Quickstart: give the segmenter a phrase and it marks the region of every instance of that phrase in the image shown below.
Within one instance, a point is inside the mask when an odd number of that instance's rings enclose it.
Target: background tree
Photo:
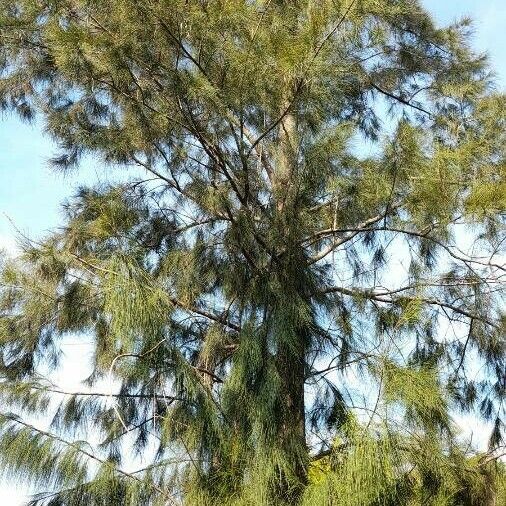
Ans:
[[[88,154],[103,171],[116,171],[118,184],[83,189],[66,205],[64,225],[39,243],[24,239],[22,256],[4,263],[1,294],[2,393],[4,405],[0,454],[4,470],[49,491],[34,498],[33,505],[173,504],[198,505],[265,505],[492,504],[498,486],[493,462],[502,447],[505,385],[505,320],[500,308],[504,285],[505,135],[505,99],[494,90],[485,58],[469,49],[469,20],[439,29],[416,0],[213,0],[1,0],[0,5],[1,105],[28,120],[38,113],[62,150],[51,162],[60,171],[74,170]],[[83,392],[66,393],[40,375],[41,364],[58,367],[60,339],[68,333],[81,333],[94,339],[94,370]],[[493,424],[489,454],[471,457],[460,447],[451,412],[476,409]],[[32,426],[21,414],[46,412],[53,397],[62,401],[48,429]],[[149,461],[140,471],[126,471],[132,452]],[[99,389],[108,378],[117,389],[111,395]]]

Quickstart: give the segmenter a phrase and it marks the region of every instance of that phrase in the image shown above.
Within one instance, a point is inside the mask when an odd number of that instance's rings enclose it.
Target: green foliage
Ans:
[[[30,121],[37,113],[59,149],[50,163],[59,171],[78,170],[82,157],[90,157],[115,183],[80,188],[65,206],[62,227],[36,242],[23,238],[19,257],[2,262],[0,284],[0,395],[4,407],[0,425],[0,462],[5,474],[47,491],[33,497],[32,506],[106,505],[300,506],[473,506],[499,503],[504,495],[504,470],[496,461],[504,443],[505,350],[504,283],[505,97],[495,91],[486,59],[469,49],[470,20],[439,28],[415,0],[257,0],[0,0],[0,106]],[[81,392],[64,392],[41,374],[59,369],[62,341],[69,333],[93,341],[93,370]],[[458,410],[482,415],[493,426],[488,453],[478,455],[460,440],[452,416]],[[47,431],[23,421],[42,414],[54,417]],[[143,461],[144,468],[131,472],[132,456]]]
[[[411,367],[400,367],[392,363],[385,363],[381,371],[384,381],[384,396],[386,401],[392,403],[400,402],[405,409],[407,418],[415,424],[422,424],[427,430],[435,427],[447,428],[449,424],[447,402],[442,393],[437,371],[426,366],[417,368]]]
[[[407,438],[395,433],[382,431],[374,436],[364,433],[363,428],[355,426],[355,429],[346,428],[344,435],[346,443],[334,448],[329,455],[312,463],[309,474],[310,482],[303,503],[310,505],[390,505],[405,504],[410,506],[433,505],[441,506],[501,504],[505,477],[503,465],[488,461],[486,455],[469,458],[457,446],[445,451],[435,440],[415,437]]]

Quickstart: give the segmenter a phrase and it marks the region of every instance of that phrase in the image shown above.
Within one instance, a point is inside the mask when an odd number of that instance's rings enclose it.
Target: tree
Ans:
[[[118,174],[114,184],[82,188],[65,206],[65,224],[38,243],[24,238],[22,256],[4,262],[1,293],[2,394],[4,405],[0,453],[3,469],[49,491],[34,498],[32,505],[172,504],[199,505],[276,505],[483,504],[493,498],[492,462],[502,450],[505,394],[505,320],[500,303],[504,288],[505,134],[505,98],[495,91],[486,58],[471,51],[468,19],[440,29],[416,0],[214,0],[1,0],[0,9],[1,62],[0,95],[2,106],[28,120],[38,116],[61,150],[50,162],[64,172],[77,169],[83,157],[92,156],[100,170]],[[60,339],[68,333],[82,333],[94,341],[94,371],[84,392],[64,392],[40,376],[41,364],[58,367]],[[493,425],[489,453],[471,458],[460,444],[452,415],[458,411],[477,411]],[[61,402],[49,429],[28,423],[22,413],[42,414],[56,397]],[[131,453],[152,459],[138,472],[126,471]],[[117,389],[112,396],[99,389],[109,377]]]

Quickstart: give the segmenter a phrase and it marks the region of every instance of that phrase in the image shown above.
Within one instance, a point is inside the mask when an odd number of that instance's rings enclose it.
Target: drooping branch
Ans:
[[[110,462],[103,459],[82,448],[76,443],[66,440],[61,437],[38,428],[16,417],[3,414],[4,415],[0,415],[0,419],[14,423],[42,436],[61,444],[66,447],[71,447],[86,457],[102,465],[110,467],[112,471],[126,478],[140,483],[144,483],[142,479],[135,475],[117,467],[113,466]],[[160,494],[172,505],[179,505],[179,502],[174,499],[168,492],[162,489],[152,481],[148,484],[153,490]]]

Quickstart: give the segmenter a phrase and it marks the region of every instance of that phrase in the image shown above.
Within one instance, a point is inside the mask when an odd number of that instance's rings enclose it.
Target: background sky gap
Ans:
[[[0,119],[0,248],[14,250],[16,231],[13,224],[26,235],[37,237],[58,226],[62,216],[59,209],[61,202],[70,196],[78,185],[104,179],[100,166],[91,159],[87,160],[82,170],[77,175],[65,178],[50,172],[45,161],[55,153],[56,148],[48,138],[43,135],[40,124],[26,125],[9,115],[2,115]],[[506,0],[422,0],[423,4],[430,10],[440,24],[446,24],[463,16],[471,16],[475,21],[475,34],[473,42],[477,50],[489,52],[492,65],[496,72],[498,87],[504,90],[506,81],[506,59],[504,55],[506,48]],[[69,340],[66,345],[67,360],[57,379],[61,387],[66,390],[75,390],[85,369],[86,355],[77,344]],[[0,485],[0,506],[21,506],[27,492],[26,484],[4,483]],[[468,420],[469,428],[476,432],[480,431],[479,423]]]

